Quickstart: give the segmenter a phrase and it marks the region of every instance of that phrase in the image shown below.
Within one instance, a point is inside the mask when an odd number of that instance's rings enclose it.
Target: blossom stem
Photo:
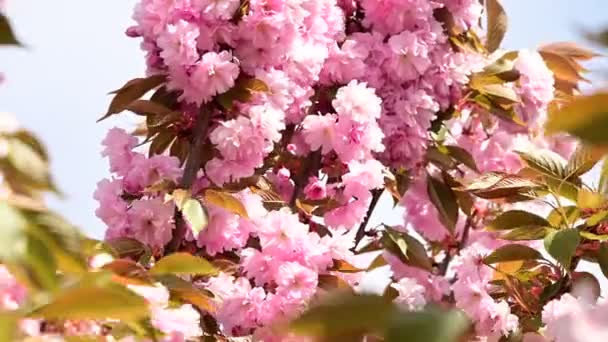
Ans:
[[[372,199],[365,218],[359,227],[355,237],[355,242],[354,246],[351,250],[354,252],[365,235],[365,230],[376,206],[383,192],[383,189],[376,189],[372,191]]]
[[[190,144],[190,150],[184,169],[184,173],[180,183],[181,189],[190,189],[196,179],[196,176],[201,167],[202,159],[201,151],[206,140],[209,126],[211,113],[209,113],[203,105],[199,111],[194,130],[194,137]],[[186,234],[188,227],[181,217],[181,213],[176,209],[175,218],[176,226],[171,239],[165,248],[166,254],[174,253],[178,250]]]

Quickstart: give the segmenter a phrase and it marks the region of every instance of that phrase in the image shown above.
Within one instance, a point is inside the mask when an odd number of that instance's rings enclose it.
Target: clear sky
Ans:
[[[122,33],[131,24],[130,16],[136,0],[8,0],[8,13],[14,24],[18,35],[28,49],[0,49],[0,71],[5,73],[6,83],[0,86],[0,111],[15,113],[21,123],[38,134],[50,149],[53,171],[61,188],[68,196],[62,200],[51,199],[51,204],[87,232],[100,237],[104,228],[94,214],[96,204],[92,197],[96,182],[108,174],[106,161],[100,157],[100,142],[109,126],[129,124],[129,119],[112,119],[100,124],[94,122],[107,107],[109,98],[106,94],[128,80],[143,75],[143,57],[136,40],[126,38]],[[608,0],[503,0],[512,24],[505,42],[507,48],[533,48],[545,42],[567,40],[581,40],[581,29],[608,26]],[[399,222],[401,216],[389,210],[385,205],[375,218],[382,216],[393,223]],[[599,68],[603,62],[590,67]]]

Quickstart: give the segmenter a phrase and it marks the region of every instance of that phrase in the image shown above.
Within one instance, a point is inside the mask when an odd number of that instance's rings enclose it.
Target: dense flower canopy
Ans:
[[[601,341],[608,332],[602,326],[607,305],[591,293],[595,285],[575,292],[578,260],[600,245],[586,240],[566,257],[554,251],[550,241],[561,241],[560,224],[571,231],[577,221],[541,202],[518,202],[554,195],[561,209],[559,197],[566,186],[581,187],[580,170],[564,169],[567,162],[580,159],[582,149],[573,137],[544,134],[549,111],[576,93],[581,58],[551,46],[543,50],[502,51],[490,46],[497,33],[480,27],[486,15],[489,27],[503,8],[496,0],[483,2],[475,0],[139,0],[127,36],[140,39],[147,67],[147,77],[132,80],[116,92],[105,118],[127,110],[146,118],[135,132],[113,127],[104,139],[102,155],[108,159],[111,175],[98,183],[94,196],[100,205],[95,213],[106,225],[105,243],[115,254],[97,251],[86,262],[95,275],[109,270],[128,291],[142,297],[151,315],[142,323],[127,325],[119,341],[156,340],[177,342],[211,338],[249,337],[261,341],[310,341],[276,327],[299,317],[335,289],[356,293],[367,272],[382,266],[391,270],[391,279],[383,294],[400,310],[417,313],[437,305],[460,310],[473,323],[469,335],[477,341],[499,341],[516,336],[526,341],[580,341],[580,335],[594,334],[592,341]],[[101,335],[113,342],[114,320],[73,320],[22,319],[21,330],[27,335]],[[0,268],[0,305],[9,311],[28,305],[27,290],[6,268]],[[401,225],[369,227],[368,220],[384,192],[405,210]],[[536,231],[534,238],[522,230],[507,237],[498,231],[519,228],[500,215],[511,215]],[[555,58],[575,66],[575,74],[565,86]],[[542,257],[538,240],[554,234],[544,246],[558,264]],[[559,167],[559,180],[543,178]],[[0,123],[0,132],[11,139],[12,132]]]

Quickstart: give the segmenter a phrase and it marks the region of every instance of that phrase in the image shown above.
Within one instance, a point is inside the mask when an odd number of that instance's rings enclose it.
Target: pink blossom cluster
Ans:
[[[410,172],[412,184],[400,203],[406,210],[402,231],[417,232],[431,242],[450,244],[463,233],[465,215],[461,214],[453,236],[446,230],[427,192],[427,172],[437,177],[438,171],[426,166],[425,156],[432,141],[429,131],[439,112],[455,108],[461,113],[446,123],[449,132],[445,142],[467,149],[481,171],[518,172],[523,166],[515,150],[529,146],[549,147],[566,156],[572,152],[573,142],[545,140],[541,130],[549,103],[553,100],[554,78],[538,53],[522,51],[514,62],[522,77],[510,87],[521,100],[514,112],[525,127],[492,117],[479,106],[459,103],[471,75],[493,61],[475,52],[456,51],[436,13],[440,9],[449,11],[458,29],[477,31],[483,8],[478,0],[248,0],[141,0],[134,11],[135,26],[128,29],[127,35],[142,38],[149,74],[167,74],[167,88],[178,92],[182,106],[200,106],[211,121],[207,141],[213,148],[212,158],[203,165],[197,183],[203,190],[211,184],[221,186],[261,173],[270,181],[283,201],[292,207],[300,200],[321,203],[329,209],[319,214],[295,213],[295,208],[266,209],[261,197],[245,189],[235,195],[248,212],[245,218],[212,203],[204,203],[210,224],[196,236],[190,231],[185,237],[210,258],[234,257],[239,269],[233,274],[223,273],[200,284],[214,293],[220,331],[229,336],[255,335],[266,340],[273,340],[266,328],[271,322],[296,316],[319,291],[321,277],[337,275],[331,269],[336,260],[352,260],[353,229],[365,221],[374,191],[383,188],[387,170],[403,168]],[[104,141],[114,178],[100,182],[94,197],[101,203],[97,214],[108,227],[106,238],[132,237],[160,251],[172,238],[175,206],[153,187],[161,182],[178,182],[182,171],[176,158],[161,155],[148,158],[135,150],[138,140],[115,128]],[[449,271],[457,275],[453,285],[440,275],[407,265],[388,252],[385,257],[393,270],[398,303],[414,311],[453,292],[456,305],[474,319],[479,337],[500,337],[516,330],[518,321],[506,301],[495,301],[489,294],[492,270],[481,264],[481,259],[499,245],[492,235],[473,227],[469,241]],[[215,103],[217,96],[239,87],[242,81],[254,78],[264,83],[267,90],[254,92],[252,98],[225,109]],[[191,308],[168,309],[162,300],[153,318],[169,336],[184,322],[173,322],[173,314],[195,321]],[[182,328],[191,338],[198,331],[189,325]],[[460,178],[474,177],[472,170],[461,170]],[[277,157],[278,162],[268,167],[268,157]],[[356,284],[359,275],[344,279]]]
[[[245,191],[238,195],[246,207],[249,218],[245,219],[220,208],[212,209],[211,223],[209,227],[199,234],[197,242],[208,253],[212,255],[219,251],[236,251],[240,260],[239,269],[243,270],[236,275],[223,273],[209,280],[205,287],[215,294],[218,311],[216,317],[224,333],[239,336],[253,333],[264,334],[263,330],[259,332],[255,330],[277,320],[293,317],[306,307],[306,303],[317,293],[320,274],[329,274],[329,269],[336,260],[351,260],[353,255],[349,248],[352,243],[352,238],[342,230],[331,230],[331,235],[322,236],[314,232],[287,208],[269,211],[263,208],[260,196]],[[258,242],[252,245],[252,239]]]
[[[156,250],[160,250],[170,241],[174,227],[174,205],[172,201],[165,202],[164,193],[149,189],[154,185],[164,182],[177,182],[181,176],[182,172],[178,158],[158,155],[149,158],[133,150],[138,143],[137,139],[121,129],[115,128],[109,131],[103,142],[105,148],[102,154],[109,157],[111,171],[114,172],[115,177],[111,179],[105,179],[99,182],[93,197],[100,203],[96,215],[107,225],[106,238],[111,239],[122,237],[128,237],[135,238]]]

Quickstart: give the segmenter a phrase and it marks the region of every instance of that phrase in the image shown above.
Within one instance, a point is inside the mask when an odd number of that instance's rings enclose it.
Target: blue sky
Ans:
[[[136,40],[126,38],[122,33],[131,24],[130,16],[136,0],[108,0],[104,1],[80,0],[8,0],[8,14],[12,19],[18,35],[28,49],[1,49],[0,54],[0,70],[5,73],[7,81],[0,88],[0,111],[16,114],[21,123],[38,134],[50,149],[53,171],[61,188],[68,196],[62,200],[51,199],[51,204],[85,231],[100,237],[104,228],[94,214],[96,204],[92,198],[96,182],[108,175],[106,161],[99,155],[101,139],[109,127],[116,125],[129,125],[129,118],[112,119],[100,124],[94,122],[105,110],[110,98],[106,94],[128,80],[143,74],[143,57]],[[533,48],[550,41],[580,40],[582,29],[608,26],[608,0],[503,0],[512,24],[505,42],[507,48]],[[376,214],[397,223],[401,215],[389,212],[388,204]],[[599,69],[606,63],[594,63],[590,69]]]

